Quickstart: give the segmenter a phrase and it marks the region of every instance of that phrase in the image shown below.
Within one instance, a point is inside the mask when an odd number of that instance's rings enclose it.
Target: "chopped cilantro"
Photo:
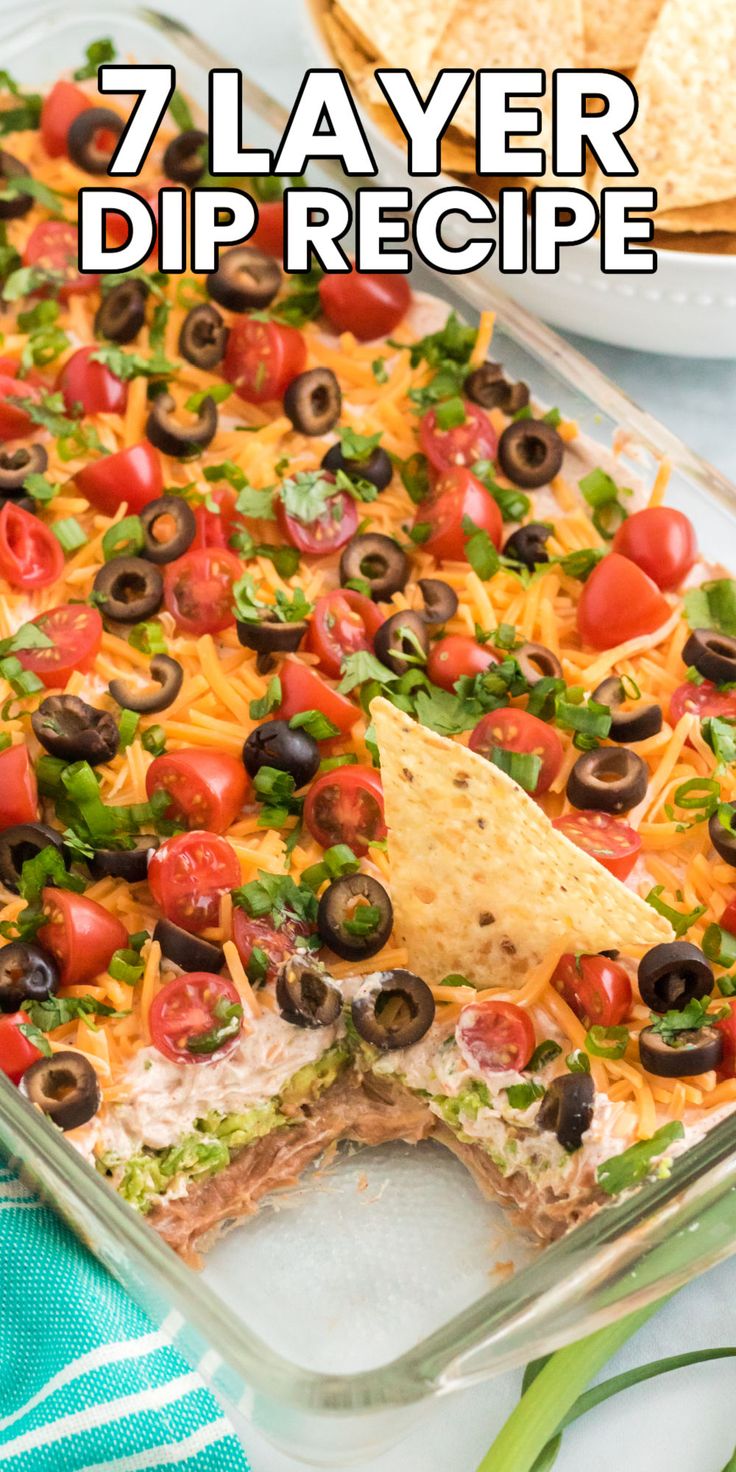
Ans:
[[[100,66],[113,61],[117,54],[114,42],[109,38],[103,38],[88,44],[85,53],[87,61],[72,74],[77,81],[96,78]]]
[[[731,636],[736,635],[736,582],[732,579],[720,579],[706,582],[699,587],[688,591],[684,598],[685,613],[691,629],[700,628],[714,629]]]
[[[277,676],[273,676],[269,681],[265,694],[260,698],[249,701],[249,713],[252,720],[260,720],[269,715],[280,706],[282,699],[282,690],[281,679]]]

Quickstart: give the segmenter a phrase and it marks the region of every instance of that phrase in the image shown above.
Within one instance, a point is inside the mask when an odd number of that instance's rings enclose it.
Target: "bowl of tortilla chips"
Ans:
[[[657,274],[602,274],[597,240],[564,250],[558,275],[500,276],[493,259],[483,270],[510,295],[553,324],[617,345],[686,356],[732,357],[736,351],[736,3],[732,0],[527,0],[523,6],[516,0],[309,0],[318,44],[342,68],[364,117],[384,183],[411,183],[415,195],[439,187],[438,180],[407,180],[404,139],[373,74],[377,66],[407,67],[425,97],[440,67],[544,67],[549,80],[557,68],[582,67],[604,68],[625,73],[636,87],[640,108],[624,140],[638,167],[637,185],[657,189],[654,241],[658,254]],[[530,180],[480,178],[475,172],[475,111],[472,87],[463,99],[442,144],[443,171],[493,197],[501,186]],[[584,185],[595,196],[605,182],[593,166]]]

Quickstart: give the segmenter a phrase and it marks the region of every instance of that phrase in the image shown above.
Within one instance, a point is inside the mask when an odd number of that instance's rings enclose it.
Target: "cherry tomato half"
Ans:
[[[103,631],[102,620],[98,609],[79,604],[64,604],[37,616],[33,622],[52,641],[50,646],[19,650],[16,655],[23,668],[36,674],[47,687],[63,687],[75,669],[85,673],[90,669],[99,650]]]
[[[58,220],[45,220],[36,226],[29,237],[23,253],[24,266],[37,266],[61,276],[61,282],[55,289],[62,300],[66,300],[72,295],[94,291],[99,287],[100,275],[95,273],[80,273],[78,269],[78,227],[71,223]]]
[[[284,213],[283,200],[277,200],[258,203],[258,221],[255,230],[249,240],[249,244],[277,258],[279,262],[283,262],[284,236]]]
[[[242,882],[240,864],[232,847],[224,838],[213,832],[193,831],[166,839],[151,857],[148,869],[148,883],[155,901],[166,919],[192,933],[198,933],[218,923],[221,897]]]
[[[736,936],[736,895],[727,903],[719,922],[723,929]]]
[[[13,745],[0,753],[0,830],[15,825],[35,822],[38,815],[38,799],[36,778],[27,747],[23,745]]]
[[[39,403],[39,388],[25,380],[19,380],[4,368],[0,373],[0,440],[4,441],[29,435],[34,429],[33,421],[25,410],[14,403],[9,402],[10,399],[27,399],[32,403]]]
[[[39,943],[50,951],[59,963],[61,985],[87,983],[106,970],[114,951],[128,946],[128,934],[121,922],[101,905],[83,895],[66,890],[50,887],[44,889],[42,896],[44,910],[49,920],[38,932]]]
[[[312,836],[325,848],[338,844],[347,844],[357,856],[365,854],[371,841],[384,838],[387,832],[384,819],[382,786],[379,773],[370,768],[357,765],[339,767],[317,778],[309,790],[304,807],[304,820]]]
[[[534,754],[540,757],[542,763],[534,792],[537,796],[547,791],[560,770],[563,759],[563,747],[557,731],[536,716],[512,707],[502,707],[483,716],[471,733],[468,743],[471,749],[488,758],[493,747],[512,752]]]
[[[275,982],[278,969],[296,950],[296,936],[309,934],[307,926],[300,922],[294,923],[287,920],[278,930],[267,920],[249,917],[242,908],[235,906],[233,910],[233,939],[244,967],[249,975],[249,979],[271,983]],[[252,959],[256,974],[250,977],[249,968]],[[265,975],[262,975],[262,957],[266,968]],[[253,957],[254,950],[261,953]]]
[[[322,310],[333,326],[340,332],[352,332],[361,342],[387,336],[396,328],[406,314],[411,302],[411,292],[406,276],[390,274],[361,272],[353,268],[350,273],[323,275],[318,286]]]
[[[495,457],[499,438],[486,413],[469,401],[465,401],[465,422],[445,430],[438,425],[436,410],[429,410],[421,419],[419,436],[421,449],[432,466],[440,472],[471,466],[477,461]]]
[[[111,517],[116,513],[122,501],[126,502],[129,515],[137,514],[148,504],[162,495],[164,483],[161,461],[157,451],[146,441],[93,461],[79,472],[75,478],[77,487],[94,508]]]
[[[322,667],[329,676],[339,677],[344,657],[362,650],[372,650],[374,637],[383,620],[383,615],[371,599],[353,590],[338,589],[317,599],[311,620],[307,642],[310,650],[318,655]]]
[[[13,587],[28,589],[44,588],[52,584],[62,575],[64,567],[64,554],[59,542],[50,529],[33,514],[7,500],[0,513],[0,572]]]
[[[613,539],[613,551],[630,559],[652,579],[662,591],[678,588],[698,557],[698,548],[694,528],[688,517],[674,507],[652,506],[643,509],[627,517],[618,528]]]
[[[127,385],[111,373],[104,363],[93,361],[93,355],[99,350],[95,345],[78,349],[66,362],[58,375],[57,388],[62,392],[67,412],[71,414],[124,413],[127,403],[128,392]]]
[[[222,368],[223,377],[234,386],[238,395],[248,403],[261,403],[281,398],[290,383],[305,368],[307,352],[305,339],[296,328],[271,321],[262,321],[243,316],[231,326]]]
[[[641,850],[641,840],[637,832],[621,819],[609,814],[593,810],[579,810],[553,819],[553,826],[563,833],[581,849],[595,858],[612,874],[621,880],[625,880],[633,868]]]
[[[569,953],[562,956],[552,978],[552,984],[580,1020],[588,1027],[595,1025],[610,1027],[620,1025],[629,1014],[632,1003],[632,989],[629,975],[623,966],[603,955],[577,955]]]
[[[349,734],[360,714],[355,705],[336,690],[327,685],[313,669],[294,660],[285,660],[280,672],[282,695],[281,703],[273,718],[286,720],[303,711],[317,709],[345,735]]]
[[[53,87],[44,100],[41,113],[40,126],[43,145],[49,156],[55,158],[67,155],[67,137],[69,128],[74,120],[91,106],[91,102],[86,93],[72,82],[67,80],[59,80]]]
[[[520,1071],[526,1067],[533,1053],[536,1041],[533,1024],[526,1010],[512,1003],[489,999],[484,1001],[467,1005],[462,1009],[455,1028],[455,1037],[461,1052],[471,1068],[486,1073]]]
[[[347,492],[338,491],[325,502],[325,512],[313,521],[305,523],[287,512],[280,498],[276,502],[277,520],[282,533],[295,548],[304,553],[316,556],[328,555],[346,544],[355,534],[358,523],[358,514],[356,502]]]
[[[414,522],[415,527],[430,528],[430,532],[422,541],[423,548],[439,560],[461,560],[465,558],[465,550],[470,533],[464,529],[464,519],[468,517],[474,528],[486,531],[494,545],[499,548],[502,538],[502,517],[497,503],[477,478],[467,469],[455,468],[442,475],[430,497],[418,507]]]
[[[724,1079],[734,1078],[736,1074],[736,999],[719,999],[719,1004],[728,1007],[729,1015],[714,1025],[723,1036],[723,1053],[718,1072],[719,1078]]]
[[[194,508],[196,531],[190,550],[205,548],[221,548],[230,546],[230,537],[238,525],[244,528],[245,524],[236,511],[236,492],[228,487],[210,491],[207,500],[217,506],[219,510],[214,510],[203,502]]]
[[[186,824],[188,828],[198,830],[206,829],[218,833],[226,832],[240,812],[249,786],[249,780],[242,761],[228,753],[206,748],[176,750],[156,757],[148,769],[146,776],[146,788],[149,799],[158,791],[170,793],[171,800],[165,815],[169,819]]]
[[[241,576],[242,566],[235,553],[226,548],[203,548],[186,554],[164,568],[164,603],[180,629],[197,636],[207,633],[214,634],[235,623],[233,608],[233,585]]]
[[[469,636],[463,635],[448,635],[431,645],[427,663],[427,674],[431,682],[452,693],[457,680],[464,676],[474,676],[484,671],[491,665],[498,662],[495,654],[486,647],[482,646]]]
[[[149,1014],[149,1025],[154,1046],[167,1058],[178,1064],[204,1063],[225,1056],[237,1043],[242,1026],[242,1006],[239,994],[230,980],[210,973],[198,972],[180,976],[167,983],[154,997]]]
[[[29,1022],[28,1014],[23,1012],[0,1015],[0,1072],[4,1073],[14,1085],[18,1085],[27,1068],[38,1059],[43,1056],[40,1051],[20,1030],[22,1026],[28,1026]]]
[[[670,606],[654,582],[634,562],[612,551],[597,564],[584,585],[577,613],[578,628],[584,643],[596,649],[607,649],[636,637],[654,632],[664,624],[671,614]]]
[[[694,713],[702,720],[708,717],[724,717],[736,721],[736,692],[721,691],[709,680],[697,686],[686,680],[682,685],[678,686],[670,697],[670,720],[675,725],[685,713]]]

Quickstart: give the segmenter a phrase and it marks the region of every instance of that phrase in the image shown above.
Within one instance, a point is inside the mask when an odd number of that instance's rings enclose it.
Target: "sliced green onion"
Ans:
[[[523,788],[530,793],[536,790],[537,785],[542,766],[542,759],[536,754],[511,751],[498,747],[492,747],[489,753],[489,760],[508,775]]]
[[[161,625],[155,621],[149,621],[135,625],[128,636],[128,641],[131,646],[146,654],[167,653],[167,645]]]
[[[566,1057],[566,1064],[570,1073],[590,1073],[590,1061],[586,1052],[581,1049],[576,1049]]]
[[[62,775],[68,764],[65,760],[44,753],[38,759],[35,770],[39,792],[45,796],[54,796],[62,791]]]
[[[435,410],[435,419],[437,427],[444,432],[464,423],[466,417],[463,399],[458,395],[438,404]]]
[[[56,537],[65,552],[69,553],[87,545],[88,537],[79,523],[73,516],[59,520],[52,524],[50,529]]]
[[[145,963],[141,958],[138,951],[132,948],[122,948],[114,952],[108,967],[108,972],[112,978],[127,985],[134,986],[142,977],[145,967]]]
[[[705,809],[709,815],[716,810],[720,797],[720,786],[717,780],[700,777],[696,777],[681,783],[675,791],[673,799],[675,806],[685,809]]]
[[[556,720],[559,727],[602,740],[610,734],[612,720],[610,708],[591,699],[587,704],[572,703],[568,700],[558,700],[556,704]]]
[[[586,1032],[585,1047],[588,1054],[610,1060],[617,1060],[624,1056],[629,1040],[629,1030],[622,1026],[610,1026],[594,1025]]]
[[[69,798],[78,808],[88,828],[93,840],[102,839],[115,831],[116,823],[113,811],[102,802],[98,782],[93,770],[87,762],[81,761],[65,767],[61,775],[61,780]]]
[[[681,938],[706,911],[707,905],[700,905],[691,911],[686,913],[679,911],[662,900],[661,896],[664,891],[664,885],[660,884],[652,888],[645,897],[646,902],[658,913],[671,922],[677,939]]]
[[[102,545],[103,555],[106,562],[120,556],[131,556],[136,555],[143,549],[145,542],[142,520],[137,516],[127,516],[107,530],[102,539]]]
[[[122,712],[119,724],[120,750],[124,750],[129,746],[135,737],[141,715],[131,710],[125,709]]]
[[[157,756],[163,754],[166,749],[166,733],[161,725],[156,724],[146,730],[143,734],[141,739],[143,748],[151,754]]]
[[[707,958],[719,965],[728,968],[736,965],[736,936],[716,923],[712,923],[706,928],[702,941],[702,949]]]

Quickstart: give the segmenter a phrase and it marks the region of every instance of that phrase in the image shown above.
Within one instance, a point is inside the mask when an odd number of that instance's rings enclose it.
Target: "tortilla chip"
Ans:
[[[664,0],[610,0],[583,0],[585,51],[585,66],[617,70],[634,67],[638,62],[648,36],[654,25]]]
[[[397,932],[407,947],[411,966],[428,981],[436,983],[449,973],[462,973],[478,986],[521,986],[529,969],[542,961],[554,945],[569,936],[572,947],[586,952],[653,944],[674,938],[670,923],[553,827],[541,808],[509,777],[478,754],[417,724],[381,697],[371,704],[380,756],[391,866],[391,886]]]
[[[448,17],[448,8],[443,4],[429,3],[425,0],[341,0],[336,7],[339,16],[357,35],[368,53],[391,65],[402,65],[415,74],[424,70],[445,27]]]
[[[636,75],[640,112],[624,140],[639,169],[638,186],[657,188],[660,212],[736,199],[736,5],[719,0],[666,0],[645,46]]]
[[[655,222],[658,229],[679,232],[693,232],[699,234],[713,232],[736,232],[736,198],[690,208],[658,211],[655,216]]]

